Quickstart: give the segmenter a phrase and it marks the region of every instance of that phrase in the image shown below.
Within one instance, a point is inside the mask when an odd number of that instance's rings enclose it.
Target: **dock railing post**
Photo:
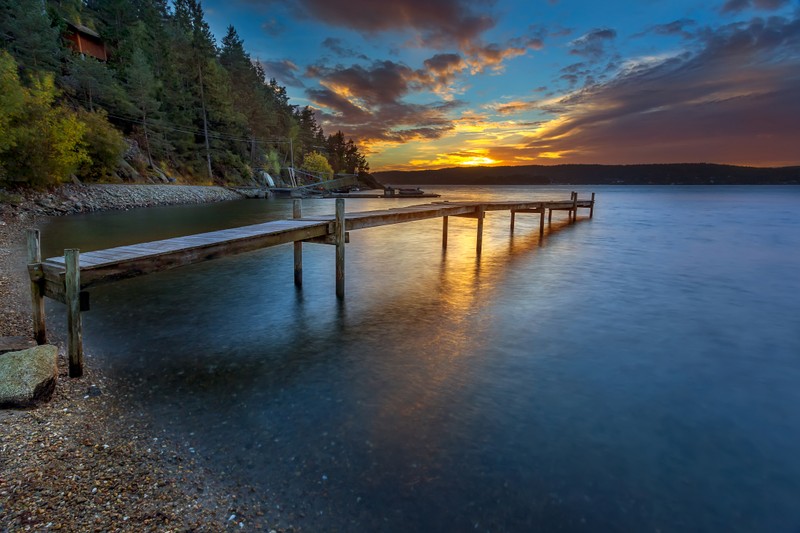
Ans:
[[[442,249],[446,249],[447,247],[448,235],[448,216],[443,216],[442,242]]]
[[[484,218],[485,214],[483,206],[478,207],[476,212],[477,216],[477,233],[476,254],[480,256],[482,249],[482,242],[483,230]]]
[[[35,281],[31,280],[30,284],[32,307],[33,331],[36,342],[40,345],[47,344],[45,314],[45,306],[41,280]],[[29,229],[27,232],[27,252],[28,264],[41,263],[41,256],[40,233],[38,229]]]
[[[591,195],[591,202],[589,216],[590,220],[593,216],[593,212],[595,203],[595,194],[594,191]]]
[[[302,269],[303,271],[302,262],[302,247],[303,249],[302,241],[294,241],[294,283],[296,287],[301,287],[303,278]],[[293,199],[293,218],[298,219],[302,217],[302,205],[300,199]]]
[[[336,198],[334,231],[336,255],[336,296],[340,299],[344,298],[345,290],[345,231],[346,227],[345,218],[345,206],[344,199]]]
[[[83,373],[83,354],[80,297],[80,269],[79,260],[80,254],[78,249],[65,249],[65,264],[66,268],[65,281],[67,312],[69,372],[70,377],[81,377]]]

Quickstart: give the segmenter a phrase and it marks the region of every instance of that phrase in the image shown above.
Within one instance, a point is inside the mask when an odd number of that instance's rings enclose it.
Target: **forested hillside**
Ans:
[[[73,175],[84,181],[117,181],[143,175],[154,181],[173,176],[186,183],[248,184],[260,168],[274,175],[290,163],[290,152],[298,168],[307,160],[311,170],[319,170],[321,153],[334,173],[366,172],[369,166],[355,144],[340,132],[326,137],[311,108],[292,105],[285,90],[248,53],[232,25],[218,44],[208,27],[199,0],[0,0],[0,183],[42,187],[68,180]],[[80,35],[96,43],[98,59],[74,42]]]

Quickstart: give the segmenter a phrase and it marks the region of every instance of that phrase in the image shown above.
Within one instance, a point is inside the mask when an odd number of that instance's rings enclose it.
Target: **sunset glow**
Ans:
[[[800,165],[800,6],[792,1],[723,0],[699,4],[690,0],[645,4],[613,0],[599,4],[585,1],[459,0],[402,0],[375,3],[369,0],[305,0],[256,2],[211,0],[205,3],[213,31],[220,36],[229,23],[237,27],[253,57],[261,60],[267,74],[286,86],[293,104],[313,106],[326,133],[340,130],[358,142],[367,155],[373,170],[433,168],[452,166],[593,163],[746,162],[754,166]]]

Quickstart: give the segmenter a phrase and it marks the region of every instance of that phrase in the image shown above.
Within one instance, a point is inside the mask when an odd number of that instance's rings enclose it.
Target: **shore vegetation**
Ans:
[[[309,152],[318,152],[329,164],[333,173],[365,173],[370,165],[352,140],[346,140],[342,131],[326,136],[312,108],[293,105],[284,87],[271,77],[261,62],[251,57],[233,25],[219,43],[211,32],[199,0],[138,0],[80,1],[0,0],[0,181],[0,185],[46,187],[76,178],[82,181],[127,181],[172,175],[187,183],[250,185],[260,169],[279,175],[281,169],[303,161]],[[95,38],[96,51],[75,46],[76,37]]]

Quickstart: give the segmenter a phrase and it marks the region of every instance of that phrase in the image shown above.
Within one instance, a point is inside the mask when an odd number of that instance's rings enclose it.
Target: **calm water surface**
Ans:
[[[312,244],[304,247],[305,284],[301,292],[293,287],[291,246],[272,248],[101,287],[92,291],[92,311],[85,314],[84,337],[92,364],[129,379],[138,399],[132,408],[147,411],[155,427],[192,447],[230,479],[259,487],[257,496],[273,508],[276,525],[292,523],[310,531],[798,531],[800,527],[800,229],[800,187],[595,187],[599,202],[594,218],[567,226],[559,213],[540,244],[537,215],[518,215],[515,234],[510,237],[508,214],[488,214],[482,258],[475,258],[475,220],[450,218],[449,250],[442,253],[440,220],[352,232],[347,251],[347,295],[343,304],[334,299],[334,248]],[[65,247],[93,249],[290,217],[290,200],[248,201],[203,206],[151,209],[57,219],[44,229],[45,250],[52,256]],[[502,187],[485,189],[453,188],[438,190],[448,199],[566,199],[570,188]],[[348,212],[414,204],[421,200],[347,200]],[[306,200],[304,213],[333,213],[332,200]],[[64,310],[57,304],[50,306],[51,326],[60,325]]]

